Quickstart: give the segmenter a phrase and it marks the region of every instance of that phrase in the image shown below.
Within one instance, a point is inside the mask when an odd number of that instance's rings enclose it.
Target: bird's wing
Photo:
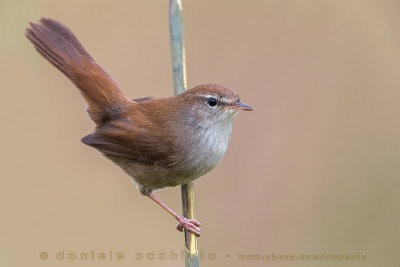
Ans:
[[[164,166],[170,166],[173,162],[172,156],[173,154],[173,144],[165,137],[167,136],[154,126],[148,124],[144,126],[138,125],[126,118],[122,118],[108,122],[99,127],[94,133],[86,136],[82,139],[82,142],[99,150],[107,155],[131,160],[145,164]]]

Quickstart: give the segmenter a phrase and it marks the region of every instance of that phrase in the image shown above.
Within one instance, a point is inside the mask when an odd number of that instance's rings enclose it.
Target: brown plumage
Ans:
[[[142,193],[150,197],[175,217],[179,222],[178,229],[186,228],[200,236],[199,222],[184,218],[176,214],[155,197],[152,192],[157,189],[184,184],[192,181],[205,174],[216,166],[225,153],[230,139],[232,121],[238,110],[252,110],[250,107],[241,103],[236,93],[230,89],[221,85],[207,84],[198,86],[174,97],[149,97],[130,100],[103,69],[98,65],[68,28],[55,20],[42,18],[39,23],[30,23],[30,27],[26,31],[26,35],[40,54],[69,78],[79,89],[88,104],[88,114],[97,126],[95,132],[83,138],[82,142],[97,149],[119,166],[132,177]]]
[[[38,24],[30,23],[31,28],[26,30],[26,36],[33,44],[39,53],[63,73],[80,89],[83,96],[89,104],[88,109],[88,113],[97,126],[104,122],[114,118],[113,115],[119,115],[128,105],[132,103],[119,88],[107,73],[96,63],[79,42],[72,32],[66,27],[55,20],[42,18]]]

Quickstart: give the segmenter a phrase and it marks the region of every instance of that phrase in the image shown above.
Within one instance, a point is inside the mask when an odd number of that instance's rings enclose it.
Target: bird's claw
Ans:
[[[193,233],[198,237],[200,237],[201,233],[201,231],[199,227],[201,226],[201,223],[194,219],[189,219],[181,216],[177,219],[178,221],[177,230],[182,232],[184,228],[189,231]]]

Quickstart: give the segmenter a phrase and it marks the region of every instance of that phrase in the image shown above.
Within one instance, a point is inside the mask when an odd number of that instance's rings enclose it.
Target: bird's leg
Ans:
[[[169,213],[178,221],[177,230],[182,231],[183,231],[183,228],[193,233],[197,236],[199,237],[201,235],[201,231],[199,227],[201,226],[201,223],[194,219],[189,219],[179,215],[175,212],[172,210],[159,199],[151,192],[150,192],[146,194],[146,195]]]

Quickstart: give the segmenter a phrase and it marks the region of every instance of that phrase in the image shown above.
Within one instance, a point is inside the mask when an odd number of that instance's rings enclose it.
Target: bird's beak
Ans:
[[[234,110],[238,110],[253,111],[254,109],[250,106],[245,104],[238,101],[239,102],[237,102],[230,106],[227,106],[226,109]]]

